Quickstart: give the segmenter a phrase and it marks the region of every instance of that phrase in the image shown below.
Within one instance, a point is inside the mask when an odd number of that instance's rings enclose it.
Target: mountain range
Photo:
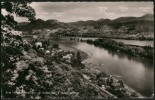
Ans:
[[[39,19],[35,20],[31,22],[23,22],[18,24],[17,30],[24,31],[31,31],[35,29],[54,29],[61,28],[65,30],[65,29],[76,30],[82,27],[84,27],[88,30],[90,30],[92,27],[95,30],[103,30],[102,34],[103,33],[104,35],[104,30],[107,30],[107,26],[109,30],[109,31],[118,32],[121,30],[125,33],[131,33],[131,31],[136,33],[139,32],[149,32],[153,33],[154,31],[154,21],[153,14],[146,14],[140,17],[120,17],[113,20],[109,19],[104,19],[102,18],[98,20],[92,20],[82,21],[72,22],[66,23],[62,22],[52,19],[44,21],[45,20]],[[104,29],[105,27],[103,26],[106,26],[106,29]],[[123,30],[127,29],[126,30],[126,31]],[[93,32],[95,32],[94,30]]]

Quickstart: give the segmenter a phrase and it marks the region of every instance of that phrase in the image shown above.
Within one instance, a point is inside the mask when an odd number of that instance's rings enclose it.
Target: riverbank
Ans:
[[[71,42],[67,41],[67,43],[63,41],[64,42],[57,42],[59,45],[61,49],[61,46],[63,50],[73,50],[76,54],[79,50],[81,57],[81,59],[82,61],[88,58],[89,56],[87,53],[74,47],[71,45],[68,44]],[[64,48],[64,46],[65,46],[65,47]]]
[[[131,95],[134,94],[138,97],[135,97],[135,98],[139,97],[137,98],[147,98],[141,94],[127,85],[128,84],[124,83],[124,87],[126,91],[126,93]],[[91,63],[84,62],[83,64],[85,64],[85,65],[88,69],[92,69],[100,73],[101,73],[101,71],[95,68],[97,67],[94,66],[100,66],[100,63],[99,65],[95,64],[95,65]],[[117,80],[121,80],[116,78],[118,77],[113,77],[113,79],[119,81]],[[108,74],[107,71],[105,74],[109,76],[112,74]],[[113,76],[114,75],[112,75],[112,76]]]
[[[95,68],[97,67],[94,67],[98,65],[92,65],[92,66],[89,65],[88,67],[87,62],[85,62],[86,59],[92,57],[87,53],[74,47],[70,45],[67,45],[70,43],[60,42],[58,43],[61,45],[65,45],[65,46],[69,48],[67,49],[71,49],[75,51],[75,52],[79,51],[81,55],[82,61],[85,66],[90,68],[91,67],[91,69],[93,69],[99,72],[101,72],[97,69]],[[145,98],[145,97],[136,91],[125,84],[124,85],[126,90],[128,94],[132,94],[135,93],[137,97],[138,96],[140,98]],[[107,74],[108,76],[108,73],[106,73]],[[117,80],[116,77],[115,79]],[[69,41],[68,40],[68,42],[69,42]],[[111,74],[109,74],[109,75],[110,75]]]
[[[88,44],[92,44],[96,46],[105,48],[113,50],[113,51],[125,53],[129,55],[133,55],[132,56],[144,58],[153,62],[153,47],[149,46],[137,46],[126,44],[122,43],[124,42],[119,42],[109,39],[96,39],[95,41],[91,40],[81,40],[81,42],[87,42]]]
[[[86,36],[82,35],[84,36],[79,35],[75,36],[69,35],[67,36],[63,36],[66,37],[74,37],[87,38],[102,38],[115,39],[122,39],[129,40],[133,40],[146,41],[146,40],[149,41],[154,41],[154,38],[152,37],[147,37],[149,38],[145,37],[140,37],[138,38],[134,37],[136,38],[123,37],[113,37],[99,36]]]
[[[65,39],[65,40],[63,39],[62,40],[54,40],[54,41],[52,40],[55,43],[59,44],[59,47],[65,50],[73,50],[74,52],[77,52],[80,51],[80,54],[83,61],[85,60],[92,55],[88,54],[87,52],[83,52],[83,51],[81,51],[82,49],[79,50],[79,49],[77,49],[78,48],[77,45],[79,45],[77,44],[78,42],[76,41],[74,42],[73,41],[70,41],[69,37],[68,39]],[[128,91],[131,91],[130,93],[132,93],[132,91],[131,90],[133,89],[129,90],[129,88],[127,88]],[[94,65],[94,69],[96,67],[96,65]],[[140,98],[141,96],[138,95]],[[77,47],[77,48],[76,47]],[[90,67],[90,66],[89,66]]]

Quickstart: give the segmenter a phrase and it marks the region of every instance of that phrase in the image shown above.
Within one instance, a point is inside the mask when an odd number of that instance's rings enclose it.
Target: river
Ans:
[[[98,70],[103,71],[104,71],[109,74],[121,76],[120,79],[124,80],[123,81],[123,82],[136,91],[140,93],[144,96],[145,96],[149,97],[152,94],[154,86],[154,70],[153,63],[144,59],[135,57],[121,53],[118,53],[114,51],[98,47],[96,47],[93,45],[88,44],[83,42],[77,42],[72,40],[72,41],[68,38],[62,38],[55,41],[61,45],[59,46],[63,49],[69,49],[73,47],[82,51],[86,52],[89,56],[84,62],[91,63],[95,65],[101,65],[99,66],[95,66]]]

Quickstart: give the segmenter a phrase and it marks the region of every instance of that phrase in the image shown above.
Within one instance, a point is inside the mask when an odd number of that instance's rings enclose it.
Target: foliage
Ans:
[[[53,48],[59,48],[59,45],[57,44],[53,44]]]
[[[77,53],[77,62],[80,63],[81,63],[81,56],[79,50]]]
[[[17,95],[11,94],[16,91],[16,89],[15,85],[16,81],[15,80],[18,76],[17,62],[21,60],[20,57],[24,55],[23,52],[24,51],[26,50],[27,51],[29,50],[28,46],[21,37],[20,34],[21,36],[20,32],[14,30],[17,24],[18,23],[14,20],[14,16],[25,17],[26,17],[31,21],[35,19],[35,14],[34,9],[32,9],[28,4],[30,3],[24,2],[1,2],[1,10],[5,12],[1,13],[1,34],[1,57],[5,59],[3,59],[1,60],[2,74],[2,95],[3,98],[7,97],[8,98],[12,98],[16,96]],[[8,92],[13,92],[10,94],[5,94]]]
[[[113,40],[106,38],[102,38],[104,39],[97,39],[94,41],[90,40],[86,40],[86,42],[90,44],[95,44],[93,45],[98,46],[110,49],[115,51],[118,52],[118,51],[123,52],[127,54],[139,57],[142,57],[148,59],[152,61],[153,59],[153,47],[149,46],[137,46],[121,43],[123,42],[117,42]]]

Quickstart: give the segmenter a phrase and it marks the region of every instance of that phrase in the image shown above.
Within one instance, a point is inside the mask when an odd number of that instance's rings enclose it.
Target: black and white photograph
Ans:
[[[56,2],[48,1],[36,2],[21,1],[23,2],[15,1],[1,1],[1,98],[4,99],[77,99],[138,99],[154,99],[154,28],[154,3],[151,1],[105,1],[107,2],[102,1],[98,2],[94,1],[88,2],[90,1],[70,1]]]

